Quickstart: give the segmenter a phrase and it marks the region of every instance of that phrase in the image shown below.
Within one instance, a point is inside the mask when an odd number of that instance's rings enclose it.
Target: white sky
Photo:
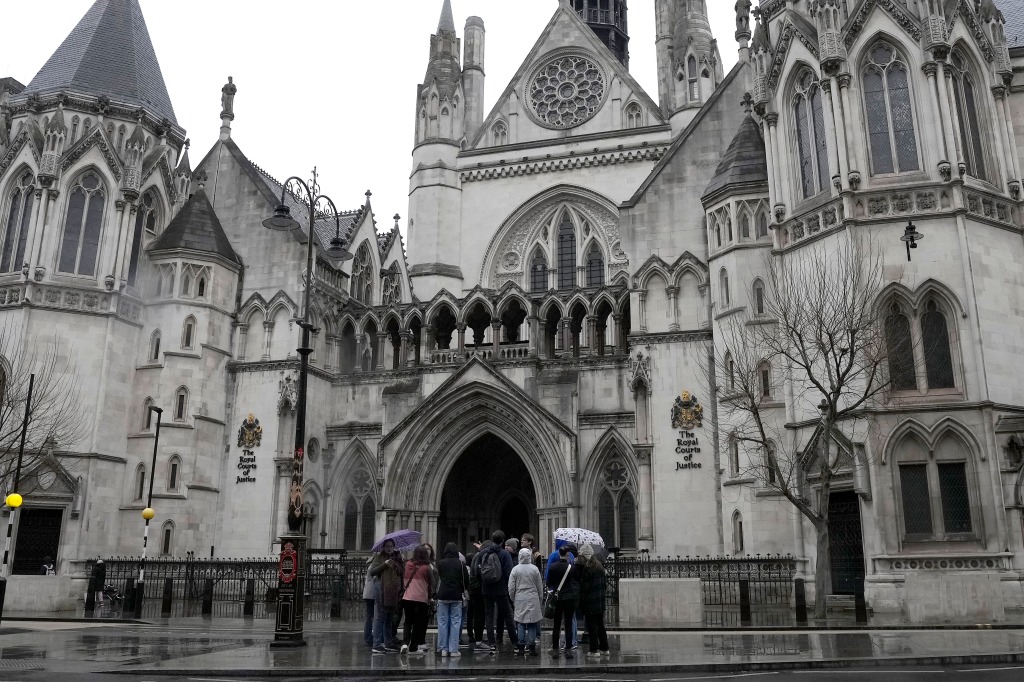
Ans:
[[[306,178],[316,164],[322,188],[343,211],[359,207],[368,188],[373,192],[372,204],[379,228],[388,230],[397,211],[405,230],[416,90],[425,72],[430,36],[436,29],[443,0],[141,0],[142,7],[179,123],[193,141],[190,154],[194,168],[218,138],[221,88],[230,74],[238,88],[232,137],[253,161],[281,180],[293,174]],[[555,11],[557,0],[451,0],[460,39],[467,16],[482,16],[486,27],[486,93],[488,110],[503,90]],[[0,77],[11,75],[26,85],[92,4],[92,0],[48,0],[43,18],[38,3],[4,0],[3,24],[25,28],[6,32],[0,48]],[[653,99],[658,100],[655,65],[653,0],[629,1],[630,71]],[[734,0],[708,0],[711,22],[728,72],[736,60]]]

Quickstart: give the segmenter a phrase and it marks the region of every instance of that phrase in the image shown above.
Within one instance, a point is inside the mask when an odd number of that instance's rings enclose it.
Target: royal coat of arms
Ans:
[[[702,427],[703,409],[695,397],[688,392],[684,390],[681,395],[675,399],[671,414],[673,428],[687,430]]]
[[[249,413],[247,417],[243,422],[238,432],[238,446],[247,449],[251,449],[260,446],[262,437],[262,428],[258,420],[253,413]]]

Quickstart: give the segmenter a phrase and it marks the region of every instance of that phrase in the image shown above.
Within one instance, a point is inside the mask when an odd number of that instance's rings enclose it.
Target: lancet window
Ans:
[[[817,76],[811,69],[805,68],[800,74],[796,83],[793,105],[802,194],[804,198],[813,196],[829,187],[829,172],[827,144],[822,101],[822,95]]]
[[[874,46],[869,52],[863,71],[864,102],[869,138],[872,173],[876,175],[908,172],[920,170],[911,96],[909,70],[900,53],[890,44],[883,41]]]
[[[20,270],[25,256],[27,238],[34,201],[34,177],[30,172],[26,172],[19,179],[16,186],[10,195],[10,200],[5,228],[3,232],[3,244],[0,253],[0,273],[10,273]]]
[[[71,190],[66,213],[58,263],[58,270],[63,273],[91,276],[95,275],[104,212],[105,192],[99,177],[94,172],[87,172],[75,183]]]

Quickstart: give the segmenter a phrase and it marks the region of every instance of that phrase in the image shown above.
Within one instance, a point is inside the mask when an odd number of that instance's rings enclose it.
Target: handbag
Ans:
[[[572,564],[569,564],[566,571],[563,575],[558,587],[555,591],[549,591],[546,597],[544,605],[543,614],[545,618],[552,619],[555,617],[558,595],[564,584],[572,568]]]

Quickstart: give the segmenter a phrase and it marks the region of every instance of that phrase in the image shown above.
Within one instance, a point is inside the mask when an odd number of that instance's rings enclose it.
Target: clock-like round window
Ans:
[[[555,57],[536,71],[527,86],[527,94],[532,114],[544,126],[557,129],[569,129],[583,124],[595,115],[603,102],[607,91],[605,76],[602,70],[595,62],[582,55],[570,54]]]

